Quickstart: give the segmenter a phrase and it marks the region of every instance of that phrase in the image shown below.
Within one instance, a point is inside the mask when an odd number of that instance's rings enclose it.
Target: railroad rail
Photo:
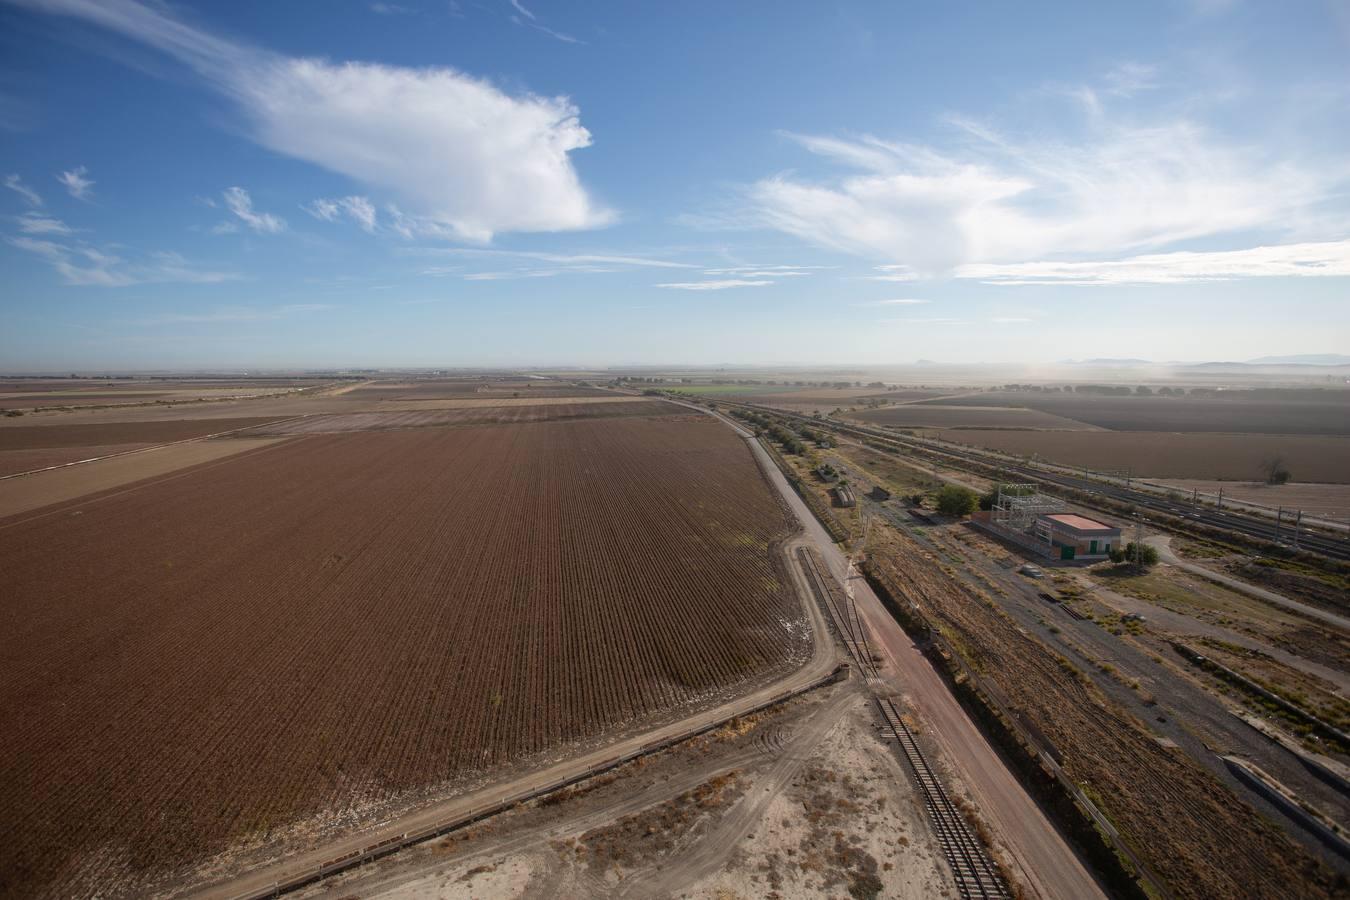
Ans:
[[[925,807],[943,852],[952,870],[957,888],[963,900],[985,900],[989,898],[1011,898],[1011,894],[996,865],[989,857],[929,765],[912,732],[901,716],[893,701],[888,698],[873,698],[886,726],[901,749],[924,799]]]
[[[1004,456],[963,447],[958,449],[938,441],[902,436],[885,430],[843,423],[833,419],[817,419],[770,407],[719,399],[717,403],[804,423],[814,427],[874,440],[882,440],[907,449],[915,449],[938,456],[958,465],[974,462],[996,467],[1012,476],[1051,484],[1085,493],[1098,495],[1194,523],[1281,545],[1292,536],[1292,528],[1240,513],[1194,508],[1184,501],[1173,501],[1155,494],[1016,462]],[[1350,561],[1350,542],[1304,530],[1298,536],[1298,549],[1345,561]]]
[[[846,594],[842,600],[828,586],[829,582],[822,577],[815,556],[808,548],[798,547],[799,562],[816,600],[834,624],[834,629],[863,674],[870,680],[881,677],[853,598]]]

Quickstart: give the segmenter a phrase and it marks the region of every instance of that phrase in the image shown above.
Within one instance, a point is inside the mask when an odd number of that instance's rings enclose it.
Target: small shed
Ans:
[[[1091,560],[1108,558],[1112,548],[1121,545],[1121,529],[1077,514],[1062,513],[1041,516],[1037,523],[1037,535],[1046,541],[1052,549],[1052,555],[1062,560]]]

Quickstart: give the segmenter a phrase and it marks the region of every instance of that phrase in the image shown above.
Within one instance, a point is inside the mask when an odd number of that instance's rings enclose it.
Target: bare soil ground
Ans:
[[[197,466],[211,464],[236,455],[265,449],[286,439],[282,438],[254,438],[235,440],[214,440],[181,444],[0,481],[0,520],[130,485],[149,479],[170,476],[174,473]]]
[[[310,436],[135,487],[1,521],[0,568],[7,576],[4,612],[14,643],[0,664],[1,794],[8,812],[0,827],[0,893],[58,896],[132,893],[231,845],[277,845],[295,823],[309,823],[306,841],[424,799],[425,795],[583,742],[687,715],[799,666],[811,653],[810,626],[773,547],[789,533],[789,518],[741,440],[715,420],[680,416]],[[246,443],[213,441],[180,446],[190,451]]]
[[[1293,482],[1280,485],[1273,485],[1258,481],[1224,481],[1181,479],[1170,479],[1164,483],[1186,493],[1197,489],[1203,494],[1217,494],[1221,489],[1225,497],[1275,508],[1283,507],[1289,510],[1302,510],[1306,516],[1316,516],[1344,520],[1350,519],[1350,484],[1332,484]]]
[[[1114,396],[1059,392],[985,392],[939,402],[950,405],[1024,407],[1118,431],[1242,432],[1268,434],[1305,434],[1350,435],[1350,390],[1274,390],[1232,391],[1216,397]]]
[[[1249,480],[1259,475],[1263,461],[1276,454],[1284,458],[1295,480],[1309,482],[1350,484],[1350,436],[1077,431],[944,430],[937,433],[941,439],[1026,456],[1036,455],[1050,461],[1097,470],[1130,470],[1140,477],[1161,478]]]
[[[428,409],[417,407],[410,411],[383,412],[361,412],[307,417],[247,431],[247,435],[289,435],[391,430],[415,428],[519,423],[624,417],[678,416],[684,418],[699,416],[694,411],[662,401],[630,400],[602,403],[574,402],[559,397],[560,402],[534,402],[506,406],[488,405],[457,409]]]
[[[381,861],[308,889],[303,897],[438,898],[503,897],[681,897],[711,900],[845,896],[915,898],[956,897],[954,884],[928,827],[922,805],[892,748],[877,739],[868,707],[854,687],[846,685],[824,689],[500,817],[471,830]]]
[[[196,419],[184,417],[179,419],[78,424],[63,422],[25,426],[20,424],[0,429],[0,452],[6,451],[104,446],[131,443],[154,444],[165,443],[273,422],[281,417],[259,417]]]
[[[984,428],[1057,429],[1072,431],[1097,431],[1096,426],[1031,409],[969,406],[946,406],[926,403],[849,412],[846,417],[872,425],[911,428],[977,429]]]
[[[97,446],[76,446],[60,448],[42,449],[0,450],[0,477],[116,454],[153,445],[148,443],[123,443]]]

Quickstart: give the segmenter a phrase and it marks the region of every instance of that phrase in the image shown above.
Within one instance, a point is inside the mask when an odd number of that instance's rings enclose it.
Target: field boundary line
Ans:
[[[307,418],[310,414],[301,414],[276,421],[218,432],[169,442],[149,447],[143,447],[106,455],[0,476],[0,481],[41,473],[104,460],[118,458],[198,441],[207,440],[257,428],[267,428],[301,419]]]

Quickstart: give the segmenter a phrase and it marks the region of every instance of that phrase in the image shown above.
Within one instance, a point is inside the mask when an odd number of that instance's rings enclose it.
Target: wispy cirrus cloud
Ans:
[[[744,278],[766,277],[771,278],[808,276],[818,270],[835,268],[831,266],[807,265],[787,265],[780,264],[760,266],[749,265],[730,267],[705,269],[703,274],[711,276],[732,276]]]
[[[378,216],[376,208],[366,197],[353,195],[345,197],[332,199],[319,198],[301,207],[308,213],[318,219],[329,222],[337,222],[345,216],[354,221],[365,231],[372,233],[376,230]]]
[[[408,255],[461,258],[466,261],[477,260],[499,264],[514,261],[523,263],[515,268],[464,272],[464,265],[423,267],[421,274],[439,276],[454,275],[470,281],[492,281],[577,274],[604,274],[646,268],[671,269],[700,269],[698,265],[659,258],[610,253],[563,253],[467,248],[417,247],[402,251]]]
[[[793,174],[774,175],[750,186],[739,222],[779,230],[821,247],[887,262],[892,267],[870,278],[886,282],[947,275],[962,265],[1023,263],[1030,260],[1121,255],[1223,238],[1248,242],[1253,231],[1282,236],[1346,231],[1350,215],[1331,208],[1331,200],[1350,188],[1350,159],[1294,155],[1277,142],[1219,132],[1195,118],[1176,114],[1115,115],[1102,98],[1119,102],[1156,84],[1157,71],[1145,65],[1129,64],[1115,68],[1091,96],[1101,108],[1068,137],[1012,135],[963,117],[949,116],[952,140],[940,146],[889,141],[873,136],[785,135],[812,155],[835,168],[837,174],[809,179]]]
[[[1270,277],[1350,277],[1350,240],[1266,246],[1240,250],[1196,252],[1191,251],[1138,255],[1115,260],[1071,261],[1043,261],[1009,264],[973,264],[960,267],[955,272],[957,278],[978,280],[994,285],[1037,285],[1100,286],[1135,284],[1174,284]]]
[[[517,13],[510,16],[513,23],[519,26],[530,27],[558,40],[566,43],[577,44],[585,44],[586,42],[567,34],[556,31],[542,24],[535,13],[526,8],[519,0],[509,0],[511,7],[515,9]]]
[[[30,205],[34,207],[43,207],[43,199],[36,191],[24,183],[20,175],[16,173],[7,175],[4,180],[4,186],[18,194]]]
[[[200,269],[178,254],[166,252],[153,253],[138,261],[127,261],[114,254],[87,244],[60,243],[50,240],[21,236],[5,238],[10,245],[43,258],[58,274],[65,284],[75,286],[120,287],[152,283],[185,283],[208,284],[236,280],[241,276],[234,273]]]
[[[614,221],[615,214],[594,202],[582,185],[568,154],[591,145],[591,134],[580,124],[578,108],[567,98],[508,93],[489,82],[447,67],[419,68],[292,57],[222,38],[187,24],[156,5],[127,0],[12,0],[45,12],[79,18],[157,48],[191,68],[205,83],[231,101],[246,121],[252,138],[264,147],[351,178],[383,194],[406,212],[402,228],[412,235],[486,242],[500,232],[547,232],[596,228]]]
[[[723,290],[744,287],[760,287],[775,284],[773,280],[733,279],[716,280],[693,282],[662,283],[654,286],[659,288],[695,291],[704,291]]]
[[[20,231],[25,234],[38,235],[55,235],[62,236],[72,234],[74,230],[57,218],[37,213],[30,212],[19,215],[17,219]]]
[[[253,231],[262,234],[275,234],[286,230],[287,226],[285,220],[275,215],[254,210],[252,199],[248,191],[241,187],[233,186],[223,191],[222,195],[226,208]]]
[[[93,186],[95,182],[87,177],[88,169],[84,166],[79,166],[74,169],[59,173],[56,178],[73,198],[86,201],[91,196]]]

